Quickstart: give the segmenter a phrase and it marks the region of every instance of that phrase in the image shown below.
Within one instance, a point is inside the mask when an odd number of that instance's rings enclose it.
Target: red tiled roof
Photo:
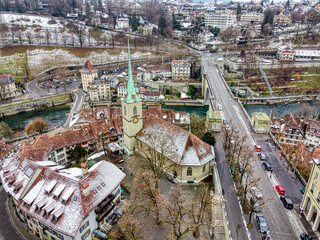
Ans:
[[[87,60],[84,65],[82,69],[79,71],[84,72],[94,72],[98,71],[92,64],[89,60]]]

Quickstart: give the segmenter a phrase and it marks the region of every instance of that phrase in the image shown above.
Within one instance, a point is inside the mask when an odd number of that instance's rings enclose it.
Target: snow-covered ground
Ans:
[[[102,156],[103,154],[104,156],[104,151],[101,152],[97,153],[96,153],[91,156],[87,158],[87,160],[91,160]]]

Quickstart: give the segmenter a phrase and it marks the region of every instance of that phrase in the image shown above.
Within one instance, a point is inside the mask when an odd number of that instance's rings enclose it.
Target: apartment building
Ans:
[[[320,183],[319,179],[320,171],[320,159],[313,159],[313,165],[309,179],[307,185],[300,208],[301,208],[304,214],[312,227],[313,230],[318,232],[319,234],[320,228]]]
[[[173,60],[171,66],[172,64],[172,79],[175,80],[188,80],[190,79],[191,69],[191,63],[190,61],[182,60]]]
[[[247,12],[249,13],[245,13],[241,14],[240,20],[241,22],[258,23],[262,23],[262,22],[264,18],[264,14],[262,13],[261,13]]]
[[[12,75],[8,74],[0,74],[0,91],[1,99],[5,100],[3,99],[14,98],[16,95],[17,88],[16,90],[16,88],[14,79]]]
[[[111,95],[110,88],[110,84],[108,81],[101,79],[95,79],[93,82],[89,83],[88,89],[88,93],[90,98],[90,101],[94,102],[101,101],[105,100],[110,99]]]
[[[89,84],[93,82],[98,76],[98,69],[94,68],[94,67],[90,61],[88,60],[87,60],[84,65],[84,66],[80,71],[82,84],[83,86],[83,90],[86,91],[88,90]]]
[[[208,26],[217,27],[221,29],[225,29],[235,24],[237,20],[235,14],[224,13],[206,12],[205,15],[205,26]]]
[[[116,22],[116,24],[115,29],[118,30],[128,30],[129,28],[129,19],[127,18],[118,18]]]
[[[25,157],[27,148],[23,147],[15,154],[3,159],[0,176],[4,190],[13,198],[15,210],[20,220],[24,222],[29,230],[35,235],[41,239],[46,240],[85,240],[97,239],[97,236],[108,236],[102,231],[108,229],[111,225],[111,214],[120,212],[119,206],[120,198],[120,184],[126,175],[113,164],[106,161],[101,161],[95,164],[89,169],[87,165],[82,163],[80,168],[66,168],[51,161],[47,161],[48,155],[47,149],[38,150],[38,159]]]

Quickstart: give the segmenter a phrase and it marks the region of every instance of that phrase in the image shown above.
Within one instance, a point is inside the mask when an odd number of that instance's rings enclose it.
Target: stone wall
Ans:
[[[72,101],[72,95],[69,93],[62,93],[64,94],[55,95],[51,95],[39,98],[27,99],[22,100],[9,103],[1,104],[0,107],[0,114],[1,116],[5,116],[15,114],[19,112],[30,111],[45,108],[53,105],[59,105],[67,103]]]

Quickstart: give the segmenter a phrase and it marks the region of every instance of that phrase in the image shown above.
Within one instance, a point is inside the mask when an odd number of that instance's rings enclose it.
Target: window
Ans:
[[[89,224],[89,221],[87,221],[80,227],[79,232],[82,233],[84,231]]]
[[[133,111],[133,115],[137,115],[137,108],[138,107],[134,106]]]
[[[318,173],[316,173],[314,180],[316,181],[318,178]]]
[[[320,202],[320,193],[319,191],[317,199],[318,203]]]
[[[192,168],[190,167],[188,167],[187,172],[187,176],[192,176]]]
[[[86,239],[89,235],[90,233],[90,229],[84,233],[81,237],[81,240],[82,240]]]
[[[204,165],[203,166],[202,172],[204,173],[206,170],[206,164]]]
[[[126,115],[126,106],[124,106],[124,115]]]
[[[315,184],[312,184],[311,190],[310,188],[311,193],[313,193],[315,188]]]

